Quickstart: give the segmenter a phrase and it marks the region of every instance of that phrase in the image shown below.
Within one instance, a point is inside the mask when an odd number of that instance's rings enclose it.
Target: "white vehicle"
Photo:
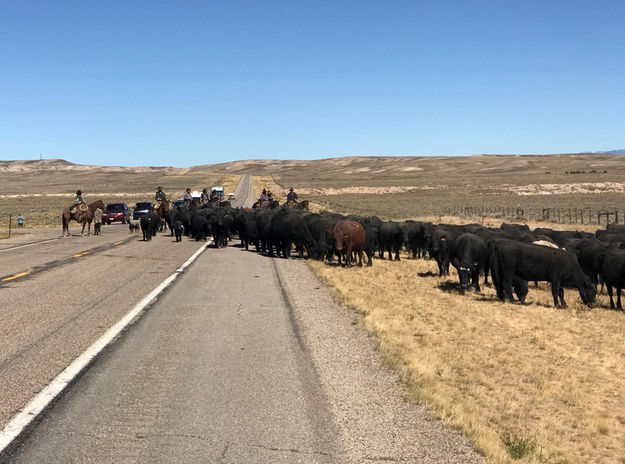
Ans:
[[[235,199],[235,193],[228,193],[228,201],[231,201]]]
[[[212,186],[210,189],[210,193],[208,194],[212,194],[213,191],[217,191],[216,192],[219,197],[221,201],[222,200],[224,199],[224,187],[222,186]]]

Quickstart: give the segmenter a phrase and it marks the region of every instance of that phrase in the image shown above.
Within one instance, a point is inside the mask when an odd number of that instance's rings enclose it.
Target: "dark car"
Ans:
[[[102,224],[110,224],[113,222],[120,222],[123,224],[130,222],[130,212],[128,206],[124,203],[109,203],[106,207],[106,211],[102,213]]]
[[[153,210],[154,203],[153,205],[153,203],[148,201],[149,202],[137,202],[134,208],[132,216],[133,220],[137,220],[146,215],[148,212]]]

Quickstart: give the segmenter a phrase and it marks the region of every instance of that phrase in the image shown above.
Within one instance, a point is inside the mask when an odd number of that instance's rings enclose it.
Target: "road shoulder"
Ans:
[[[340,430],[340,440],[348,462],[380,462],[397,461],[431,463],[473,463],[484,462],[484,458],[475,449],[469,440],[453,429],[446,427],[423,406],[404,402],[398,376],[385,366],[376,347],[376,339],[359,326],[355,312],[340,306],[334,300],[329,289],[314,275],[305,262],[298,260],[274,260],[281,284],[291,303],[293,316],[304,345],[308,349],[328,399],[330,409]]]

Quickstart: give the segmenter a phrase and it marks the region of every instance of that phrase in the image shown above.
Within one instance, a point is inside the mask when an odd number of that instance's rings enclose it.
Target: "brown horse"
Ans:
[[[300,202],[296,202],[292,200],[287,203],[287,207],[289,208],[298,209],[309,211],[309,202],[308,200],[304,200]]]
[[[70,211],[70,207],[65,208],[62,213],[62,222],[63,228],[62,237],[66,232],[68,237],[71,235],[69,231],[69,222],[73,220],[82,224],[81,236],[84,235],[85,226],[88,226],[88,235],[90,235],[90,229],[94,216],[96,210],[99,209],[104,212],[106,208],[102,200],[98,200],[88,206],[87,211],[80,212],[76,209],[73,213]],[[79,212],[81,214],[80,221],[78,219]]]
[[[158,215],[159,219],[166,219],[167,214],[170,208],[170,206],[169,201],[161,201],[157,203],[153,209],[153,212]]]

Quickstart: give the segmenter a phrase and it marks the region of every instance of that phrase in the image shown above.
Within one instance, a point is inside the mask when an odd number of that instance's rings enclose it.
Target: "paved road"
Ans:
[[[331,415],[324,409],[325,399],[314,370],[298,342],[270,259],[235,248],[207,250],[182,279],[111,351],[107,353],[55,407],[28,440],[14,462],[80,462],[90,460],[97,462],[333,462],[331,456],[339,454]]]
[[[104,249],[121,240],[127,240],[132,238],[127,225],[117,224],[103,226],[102,234],[97,236],[86,236],[74,235],[69,238],[60,238],[60,229],[26,229],[24,236],[20,236],[1,242],[0,247],[0,280],[6,277],[23,272],[29,272],[41,266],[86,252],[93,253],[97,250]],[[79,232],[79,228],[71,228],[71,233]]]
[[[139,235],[130,235],[127,225],[112,224],[103,226],[102,235],[81,237],[79,226],[71,227],[72,238],[60,238],[61,229],[24,229],[10,239],[0,241],[0,383],[0,428],[55,376],[139,301],[175,270],[201,245],[188,239],[178,244],[166,234],[160,234],[150,243],[141,242]],[[252,176],[244,176],[236,190],[239,201],[248,203],[252,190]]]
[[[239,207],[250,208],[253,204],[255,202],[255,198],[253,188],[253,180],[252,176],[248,174],[243,174],[235,191],[235,199],[232,203],[232,207]]]

